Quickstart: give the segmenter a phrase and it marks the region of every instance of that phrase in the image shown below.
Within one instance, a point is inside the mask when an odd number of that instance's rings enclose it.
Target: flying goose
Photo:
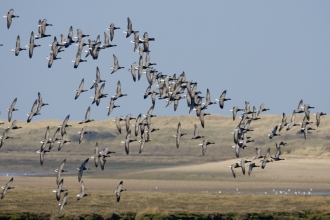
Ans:
[[[49,35],[45,34],[46,30],[46,26],[52,26],[51,24],[47,24],[47,20],[45,18],[42,22],[41,19],[39,19],[38,24],[38,34],[36,35],[35,36],[36,39],[45,38],[45,37],[49,37],[52,35]]]
[[[30,44],[25,46],[28,48],[29,48],[29,56],[31,59],[33,55],[33,51],[35,47],[38,47],[42,45],[36,45],[34,42],[34,34],[32,30],[30,37]]]
[[[295,109],[292,114],[291,121],[288,125],[286,129],[287,131],[290,130],[293,126],[297,126],[300,125],[295,123],[295,117],[297,112]]]
[[[205,154],[207,149],[207,145],[212,144],[216,144],[214,142],[210,142],[207,140],[202,140],[204,141],[200,144],[198,144],[202,146],[202,153],[203,157]]]
[[[253,160],[263,158],[263,156],[261,156],[261,149],[259,148],[255,148],[256,152],[256,154],[253,159]]]
[[[140,43],[144,43],[141,41],[140,42],[138,31],[134,32],[134,40],[133,40],[130,42],[134,44],[134,48],[133,51],[134,53],[137,49]]]
[[[14,130],[18,129],[23,128],[16,125],[17,124],[17,120],[15,120],[11,123],[13,124],[9,127],[7,128],[10,129]]]
[[[49,152],[51,150],[53,146],[56,141],[61,140],[57,138],[58,133],[59,133],[61,128],[59,127],[58,127],[55,132],[53,136],[53,139],[52,137],[49,145],[49,150],[48,148]]]
[[[271,109],[268,109],[264,107],[264,103],[263,102],[260,106],[259,110],[258,111],[257,116],[262,112],[270,110]]]
[[[257,115],[257,111],[255,106],[253,106],[253,111],[251,116],[251,120],[258,120],[262,118],[258,118]]]
[[[110,44],[109,39],[109,37],[105,31],[104,33],[104,44],[99,48],[104,49],[109,48],[110,47],[114,47],[118,45],[114,45]]]
[[[96,142],[95,146],[94,155],[91,156],[91,159],[95,159],[94,160],[95,167],[98,167],[99,163],[100,154],[98,146],[98,142]]]
[[[3,191],[2,194],[1,199],[3,199],[5,197],[7,190],[12,189],[14,189],[14,187],[10,187],[10,185],[13,181],[13,176],[5,186],[2,186]]]
[[[24,48],[20,48],[20,37],[18,34],[16,42],[16,47],[11,50],[14,52],[15,52],[15,56],[18,56],[20,51],[23,50],[27,50]]]
[[[146,53],[145,62],[144,66],[143,64],[144,68],[145,69],[150,68],[150,66],[157,65],[156,63],[150,63],[150,55],[148,50]]]
[[[244,109],[239,109],[238,106],[235,106],[230,110],[233,114],[233,122],[235,120],[237,113],[237,111],[244,111]]]
[[[158,95],[159,94],[156,89],[154,89],[151,95],[152,106],[155,106],[156,95]]]
[[[100,75],[100,71],[98,67],[96,67],[96,79],[93,81],[94,83],[90,89],[92,89],[96,86],[95,85],[99,83],[106,82],[105,80],[101,80]]]
[[[142,133],[141,134],[141,139],[139,140],[140,146],[139,150],[139,154],[141,154],[143,150],[144,146],[147,141],[145,135],[146,137],[145,133],[146,135],[147,131],[143,131],[143,133]],[[141,129],[141,133],[142,131]]]
[[[136,67],[136,62],[134,62],[133,64],[132,62],[131,68],[127,70],[131,71],[132,77],[134,82],[136,82],[136,72],[135,72],[137,65]]]
[[[125,68],[120,66],[119,66],[117,57],[113,54],[114,62],[114,66],[111,67],[112,72],[110,73],[112,74],[118,70],[119,69]]]
[[[150,38],[148,37],[148,33],[146,32],[144,32],[143,36],[144,37],[139,39],[144,42],[155,41],[155,38]]]
[[[110,40],[112,41],[114,37],[114,30],[119,29],[121,28],[119,27],[114,27],[116,26],[112,23],[109,25],[111,26],[106,29],[110,31]]]
[[[81,81],[81,82],[78,89],[74,91],[76,92],[75,99],[77,99],[83,91],[84,92],[89,91],[87,90],[83,90],[84,82],[84,77]]]
[[[51,51],[50,56],[47,56],[46,58],[48,61],[48,68],[51,68],[52,65],[54,60],[61,59],[61,58],[56,56],[54,52],[53,54]]]
[[[127,30],[123,32],[126,33],[126,38],[128,38],[131,34],[137,32],[133,30],[132,27],[132,23],[129,17],[127,19],[128,23],[127,26]]]
[[[270,162],[268,159],[270,155],[270,148],[269,148],[266,153],[263,160],[260,160],[261,164],[262,162],[261,168],[264,169],[267,163]]]
[[[237,163],[235,163],[227,167],[231,168],[232,173],[234,178],[236,178],[235,170],[234,169],[239,167],[241,166]]]
[[[61,139],[58,143],[59,143],[58,151],[60,151],[64,144],[72,141],[66,139],[67,135],[66,131],[64,131],[64,132]]]
[[[109,116],[113,110],[113,108],[120,107],[119,105],[115,105],[114,103],[114,99],[112,96],[110,99],[110,103],[108,107],[106,107],[110,110],[108,110],[108,114],[107,115]]]
[[[39,115],[39,114],[41,110],[41,106],[42,107],[46,105],[50,105],[48,103],[44,103],[42,99],[42,96],[40,92],[38,92],[38,104],[37,109],[35,115]]]
[[[126,96],[128,95],[126,94],[122,94],[121,91],[121,84],[119,80],[117,84],[116,95],[112,96],[114,99],[115,100],[121,97]]]
[[[87,37],[90,35],[87,35],[83,34],[81,29],[77,29],[77,36],[73,37],[76,38],[77,38],[77,42],[80,42],[83,37]]]
[[[82,177],[83,173],[84,170],[88,170],[90,169],[85,167],[89,160],[89,158],[87,158],[81,165],[78,169],[77,167],[78,171],[78,182],[80,182]]]
[[[187,134],[185,133],[181,133],[181,124],[179,121],[177,128],[177,133],[173,135],[175,136],[173,137],[176,137],[176,147],[179,148],[180,142],[181,135],[182,136]]]
[[[63,172],[67,172],[67,170],[63,170],[64,166],[66,162],[66,159],[64,159],[61,163],[58,169],[55,169],[55,171],[57,174],[56,180],[56,184],[59,185],[60,181],[62,171]]]
[[[286,126],[288,125],[287,120],[287,118],[284,112],[283,111],[283,115],[281,124],[279,124],[280,128],[279,126],[279,132]]]
[[[86,131],[87,127],[88,126],[84,126],[81,130],[82,131],[77,132],[80,134],[79,141],[79,145],[81,143],[85,134],[88,134],[92,132]]]
[[[67,202],[68,192],[66,192],[62,200],[59,204],[59,210],[58,215],[59,213],[59,216],[62,211],[64,207],[64,205],[69,204],[69,202]]]
[[[281,147],[280,147],[281,145],[285,146],[286,143],[285,143],[282,141],[279,143],[276,142],[274,143],[277,151],[276,150],[275,157],[271,157],[273,162],[274,161],[285,160],[279,157],[281,154]]]
[[[66,40],[64,45],[65,47],[66,48],[70,46],[71,44],[77,42],[73,40],[72,41],[73,33],[73,27],[71,26],[69,30],[69,32]],[[81,42],[83,41],[81,38]]]
[[[145,99],[150,95],[152,94],[151,90],[151,86],[149,85],[146,90],[146,91],[143,95],[144,99]]]
[[[138,136],[138,134],[140,126],[139,126],[141,119],[141,115],[140,113],[136,119],[136,121],[134,125],[135,127],[135,136]]]
[[[211,114],[209,113],[204,113],[204,109],[201,109],[199,116],[199,119],[201,123],[201,125],[204,129],[205,120],[204,122],[204,116],[209,115]]]
[[[229,98],[225,98],[227,90],[224,90],[219,99],[216,99],[217,102],[218,100],[220,108],[223,109],[224,103],[224,101],[232,100]]]
[[[308,130],[316,130],[314,128],[310,127],[309,123],[308,125],[305,126],[307,127],[302,128],[304,132],[304,137],[306,141],[307,137]]]
[[[28,117],[27,122],[28,123],[32,120],[33,116],[38,115],[36,114],[41,114],[36,112],[37,106],[37,101],[36,99],[31,109],[31,111],[28,115],[27,113]]]
[[[72,126],[67,124],[67,123],[70,117],[70,113],[64,120],[61,126],[59,126],[61,129],[61,134],[63,137],[65,130],[66,132],[66,127],[70,127]]]
[[[271,139],[275,136],[279,136],[281,135],[276,133],[278,128],[278,125],[276,125],[271,134],[268,134],[269,138],[270,139]]]
[[[212,102],[209,100],[211,100],[210,96],[210,92],[208,88],[207,91],[206,98],[206,102],[204,104],[204,108],[205,108],[209,105],[216,104],[216,102]]]
[[[297,124],[300,125],[301,125],[301,132],[304,132],[304,130],[307,126],[308,125],[312,124],[313,122],[308,121],[306,116],[304,116],[303,121]]]
[[[124,119],[119,116],[118,116],[112,121],[115,121],[116,126],[119,133],[121,134],[121,126],[120,121],[124,120],[126,119]]]
[[[249,168],[248,175],[249,173],[249,177],[251,173],[253,168],[256,167],[261,167],[259,165],[255,165],[255,163],[251,163],[250,165],[249,163]]]
[[[204,136],[200,136],[199,133],[196,123],[194,126],[194,136],[190,138],[190,140],[195,139],[204,138]]]
[[[304,110],[303,104],[303,100],[301,99],[298,105],[297,110],[295,110],[295,113],[303,113],[304,112],[303,108]]]
[[[242,158],[242,159],[238,161],[238,163],[242,169],[243,176],[244,174],[245,176],[245,163],[247,163],[252,162],[244,158]]]
[[[315,107],[311,107],[309,104],[306,104],[302,107],[300,108],[304,109],[305,116],[308,121],[309,121],[310,117],[310,113],[309,110],[310,108],[314,108]]]
[[[88,123],[94,121],[94,119],[90,119],[90,105],[87,110],[85,115],[85,119],[80,122],[79,123],[79,124]]]
[[[123,185],[123,181],[121,181],[118,186],[116,190],[114,190],[115,195],[116,193],[116,199],[118,203],[120,200],[121,192],[126,191],[128,190],[126,189],[122,189]]]
[[[7,14],[7,15],[2,16],[5,18],[7,18],[7,29],[9,29],[11,25],[12,21],[12,18],[17,18],[20,16],[14,15],[13,16],[14,10],[12,9],[10,9]]]
[[[56,197],[57,201],[60,201],[60,196],[62,192],[69,191],[66,189],[62,189],[64,180],[62,178],[57,185],[58,185],[58,188],[52,191],[56,193]]]
[[[74,61],[74,68],[78,68],[79,63],[82,62],[87,62],[87,60],[82,60],[81,57],[81,51],[78,50],[77,54],[76,55],[76,59],[72,60],[73,63]]]
[[[125,120],[126,131],[127,133],[129,129],[130,131],[129,126],[130,128],[130,120],[135,119],[137,118],[131,117],[131,114],[128,114],[124,120]]]
[[[320,117],[324,115],[328,115],[326,113],[320,112],[316,112],[318,113],[314,114],[316,117],[316,122],[317,128],[320,124]]]
[[[146,140],[147,142],[151,140],[150,137],[150,136],[152,132],[160,130],[159,128],[152,128],[153,124],[152,123],[148,123],[147,126],[147,130],[144,132],[147,132],[147,136]]]
[[[6,131],[4,131],[2,136],[0,138],[1,139],[0,144],[0,148],[3,146],[5,139],[11,139],[12,137],[7,136],[7,132],[9,131],[8,127],[7,129],[4,130]]]
[[[77,200],[79,200],[86,196],[90,195],[85,193],[85,189],[84,184],[82,179],[81,184],[81,193],[79,194],[77,194]]]
[[[12,103],[10,107],[7,109],[8,113],[8,122],[10,122],[12,117],[12,112],[14,111],[18,111],[18,109],[15,109],[16,101],[17,103],[17,98],[15,98]]]
[[[128,156],[129,153],[129,143],[137,140],[135,139],[136,140],[131,140],[130,138],[131,134],[131,130],[129,130],[126,135],[126,137],[125,141],[120,142],[125,144],[125,151]]]

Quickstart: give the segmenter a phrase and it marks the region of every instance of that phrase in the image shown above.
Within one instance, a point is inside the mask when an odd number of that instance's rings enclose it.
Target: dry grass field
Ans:
[[[122,134],[119,134],[112,119],[87,124],[90,134],[85,136],[82,144],[78,144],[78,132],[84,125],[69,121],[72,126],[67,129],[71,143],[64,146],[61,151],[57,151],[57,144],[45,157],[44,165],[40,167],[38,151],[47,126],[50,126],[51,136],[62,121],[38,121],[29,123],[17,122],[24,128],[7,133],[14,139],[8,139],[0,150],[0,174],[9,176],[0,176],[0,184],[4,185],[12,175],[20,173],[34,174],[38,176],[14,176],[14,190],[9,190],[4,200],[0,201],[0,215],[7,216],[2,219],[15,219],[18,215],[33,219],[25,213],[34,214],[40,218],[57,219],[58,203],[52,190],[56,188],[54,171],[63,159],[67,160],[65,167],[69,172],[63,174],[65,188],[69,190],[69,203],[64,209],[62,218],[77,219],[81,217],[88,219],[144,218],[149,219],[204,219],[270,219],[275,216],[279,219],[317,218],[329,217],[330,197],[316,194],[330,192],[330,178],[327,171],[330,164],[330,137],[327,131],[330,129],[330,118],[323,116],[320,127],[308,134],[308,139],[304,140],[299,128],[294,126],[290,131],[281,130],[280,136],[271,140],[266,136],[281,120],[281,115],[259,115],[263,119],[252,122],[250,127],[255,131],[248,133],[255,142],[249,143],[247,148],[241,151],[241,157],[252,159],[255,147],[262,148],[262,154],[271,147],[271,155],[275,154],[274,142],[283,140],[288,144],[282,148],[282,161],[268,163],[265,169],[254,168],[251,176],[243,175],[239,167],[236,171],[237,177],[233,179],[229,165],[238,161],[232,148],[233,140],[231,132],[238,122],[229,117],[214,115],[205,117],[205,129],[201,127],[198,118],[194,116],[166,117],[156,117],[152,119],[153,127],[161,129],[152,133],[151,141],[146,144],[142,154],[138,154],[139,142],[131,142],[130,154],[126,155],[124,147],[120,142],[126,138],[125,126],[122,122]],[[95,169],[92,159],[88,164],[89,170],[84,172],[84,183],[90,196],[78,202],[75,197],[80,188],[77,178],[77,167],[88,157],[92,156],[97,141],[100,148],[108,147],[117,153],[107,160],[104,172],[99,167]],[[194,123],[198,126],[200,135],[217,144],[209,145],[205,157],[202,154],[199,140],[188,140],[193,134]],[[128,191],[123,193],[120,203],[116,202],[113,192],[120,180],[124,180],[124,186]],[[180,148],[176,149],[174,135],[179,120],[182,125],[182,132],[188,133],[181,138]],[[5,129],[10,124],[6,122],[1,128]],[[298,115],[296,121],[302,120],[302,115]],[[311,195],[301,195],[307,193],[311,190]],[[132,139],[141,139],[132,135]],[[300,191],[299,196],[293,193]]]

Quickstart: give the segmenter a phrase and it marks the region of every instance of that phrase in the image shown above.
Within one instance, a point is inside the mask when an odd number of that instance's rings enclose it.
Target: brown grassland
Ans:
[[[0,203],[0,213],[8,219],[22,216],[26,218],[26,213],[42,216],[38,218],[57,218],[58,203],[52,190],[56,188],[54,171],[63,159],[67,160],[65,167],[69,172],[63,174],[65,188],[69,190],[69,204],[65,206],[62,217],[74,219],[81,217],[95,219],[118,218],[201,219],[205,218],[216,219],[257,219],[277,216],[277,219],[320,218],[330,217],[330,196],[315,195],[319,192],[330,192],[330,178],[328,174],[329,161],[330,136],[327,132],[330,128],[330,118],[323,116],[319,127],[315,131],[309,132],[305,141],[297,126],[288,131],[282,130],[279,137],[269,140],[267,135],[281,120],[282,115],[261,115],[261,120],[252,122],[250,127],[255,131],[249,133],[254,142],[241,151],[241,157],[252,159],[255,147],[262,148],[262,154],[271,147],[271,155],[275,154],[274,141],[287,141],[287,146],[282,147],[282,161],[268,163],[265,169],[254,168],[251,176],[243,175],[239,167],[236,171],[237,177],[234,179],[228,166],[238,160],[232,148],[233,138],[230,133],[237,124],[239,120],[233,122],[232,118],[218,115],[205,116],[205,129],[200,126],[197,116],[159,117],[152,118],[153,127],[161,129],[152,133],[150,142],[146,143],[142,154],[138,154],[139,142],[131,142],[130,155],[125,155],[124,146],[119,142],[125,139],[125,126],[122,122],[122,134],[118,133],[112,120],[98,121],[87,124],[88,128],[92,133],[86,135],[82,143],[78,144],[78,132],[84,125],[69,121],[72,126],[67,128],[71,143],[65,145],[61,151],[57,151],[57,144],[45,157],[44,165],[40,166],[37,151],[44,136],[46,126],[50,126],[51,136],[62,121],[38,121],[29,123],[17,122],[22,129],[10,131],[8,135],[15,138],[6,140],[4,145],[0,150],[0,173],[18,173],[37,174],[37,176],[15,176],[12,185],[16,188],[10,191]],[[117,153],[107,160],[104,171],[94,167],[94,163],[91,159],[88,164],[91,170],[84,171],[83,177],[87,193],[91,195],[79,201],[75,201],[80,188],[77,178],[77,167],[88,157],[92,156],[97,140],[101,149],[108,146]],[[194,123],[198,126],[200,135],[217,144],[209,145],[205,156],[202,155],[198,140],[188,140],[193,134]],[[128,191],[122,193],[122,200],[117,204],[113,192],[120,180],[124,180],[124,186]],[[182,125],[182,132],[188,133],[181,138],[180,148],[176,149],[174,135],[179,120]],[[1,176],[0,182],[3,186],[11,177],[10,176]],[[288,195],[276,195],[273,190],[286,192],[290,191]],[[297,115],[296,122],[302,120],[303,115]],[[6,128],[10,124],[6,121],[2,128]],[[311,195],[301,195],[307,192],[313,190]],[[132,139],[141,139],[132,135]],[[299,191],[300,195],[294,195]]]

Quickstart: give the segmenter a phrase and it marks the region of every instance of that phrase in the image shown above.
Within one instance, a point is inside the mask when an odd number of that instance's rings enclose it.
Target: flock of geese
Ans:
[[[123,118],[118,116],[114,119],[118,132],[122,134],[121,121],[125,122],[126,139],[122,142],[125,146],[125,151],[128,156],[130,149],[130,143],[138,139],[131,139],[132,133],[131,129],[132,125],[135,137],[139,137],[140,148],[138,153],[142,153],[146,143],[151,141],[151,133],[160,129],[152,127],[152,118],[157,116],[152,114],[155,107],[157,95],[159,100],[163,99],[167,102],[166,107],[172,104],[175,112],[181,99],[186,99],[189,115],[194,109],[203,129],[206,125],[204,117],[210,114],[205,112],[209,106],[219,104],[219,108],[223,109],[225,102],[232,99],[226,97],[227,90],[222,92],[216,102],[212,102],[209,89],[207,89],[205,99],[197,88],[198,83],[186,79],[185,72],[178,76],[164,75],[153,67],[157,64],[150,61],[149,41],[155,41],[155,38],[149,38],[148,33],[144,33],[143,38],[139,38],[139,31],[133,30],[131,19],[127,17],[127,29],[124,33],[128,39],[133,33],[134,39],[130,42],[134,44],[133,51],[139,53],[139,61],[132,63],[129,69],[134,82],[141,79],[144,73],[149,84],[143,96],[144,100],[151,96],[151,107],[145,115],[140,114],[134,118],[130,114]],[[48,67],[51,68],[54,60],[61,59],[57,54],[73,44],[79,47],[74,61],[74,68],[78,68],[79,63],[88,61],[81,58],[84,46],[88,48],[85,57],[90,55],[93,59],[97,59],[100,51],[109,48],[117,46],[109,43],[114,40],[115,30],[120,29],[112,23],[108,29],[110,33],[110,37],[104,31],[104,43],[102,46],[99,34],[95,41],[89,39],[87,44],[83,38],[88,37],[81,29],[77,29],[77,36],[73,38],[73,29],[71,25],[67,38],[61,34],[61,42],[58,42],[56,36],[50,45],[51,49],[48,59]],[[254,141],[249,135],[253,130],[249,128],[251,122],[259,120],[260,113],[268,110],[262,104],[258,111],[254,105],[251,112],[249,102],[245,102],[245,109],[241,109],[237,106],[232,107],[233,121],[237,120],[237,112],[242,111],[239,123],[233,131],[234,148],[236,157],[240,157],[241,152],[249,143]],[[302,99],[297,109],[293,111],[290,124],[288,123],[285,112],[281,121],[275,127],[269,135],[270,139],[280,136],[279,132],[286,126],[287,132],[294,126],[299,126],[306,140],[309,130],[314,130],[311,125],[309,108],[314,108],[307,104],[303,105]],[[260,167],[264,169],[267,163],[285,159],[281,158],[281,146],[287,145],[282,141],[275,142],[276,152],[274,157],[270,157],[270,147],[262,157],[260,148],[256,148],[256,154],[251,161],[244,157],[230,166],[233,176],[236,177],[235,168],[241,168],[244,175],[246,166],[248,166],[248,174],[250,175],[254,167]],[[67,131],[70,115],[68,115],[51,137],[49,125],[46,129],[45,135],[38,152],[40,156],[40,164],[43,165],[46,153],[52,151],[54,145],[58,143],[58,152],[69,142]],[[101,151],[96,143],[93,155],[85,160],[78,169],[78,180],[81,184],[81,193],[77,195],[77,200],[82,200],[86,195],[83,177],[83,170],[89,170],[86,166],[90,159],[94,160],[95,167],[100,166],[103,171],[106,160],[113,153],[108,146]],[[55,171],[57,173],[56,180],[57,187],[54,191],[59,202],[59,215],[63,211],[64,204],[68,204],[68,191],[63,188],[64,181],[61,177],[61,173],[67,172],[64,168],[66,158]],[[99,106],[102,99],[108,98],[108,94],[104,93],[104,89],[106,81],[101,79],[100,69],[96,66],[96,77],[90,89],[94,89],[91,105]],[[42,45],[35,44],[35,40],[51,36],[46,33],[46,26],[53,26],[44,19],[38,21],[38,32],[37,36],[32,31],[30,37],[30,44],[26,46],[29,50],[29,57],[32,58],[34,48]],[[38,92],[38,96],[32,105],[31,111],[28,115],[27,123],[31,122],[34,116],[40,115],[41,108],[49,104],[43,102],[42,95]],[[118,81],[115,95],[111,96],[107,114],[109,116],[115,108],[120,108],[114,101],[128,95],[122,93],[120,80]],[[194,124],[194,133],[190,140],[201,140],[202,154],[206,154],[207,146],[215,143],[200,135],[197,124]],[[86,124],[95,121],[90,118],[91,108],[89,104],[84,119],[80,122],[83,126],[80,132],[79,145],[83,140],[85,135],[89,135]],[[9,131],[20,128],[15,119],[11,126],[5,129],[1,137],[0,148],[4,145],[5,140],[13,137],[8,136]],[[177,131],[174,135],[176,142],[176,147],[179,148],[181,136],[188,135],[181,130],[181,122],[177,126]],[[16,97],[8,109],[8,122],[12,121],[13,113],[18,110],[15,106],[17,102]],[[13,18],[18,18],[12,8],[5,17],[7,21],[7,29],[11,27]],[[84,89],[84,79],[82,79],[76,92],[74,99],[78,99],[88,89]],[[111,68],[111,75],[125,67],[119,65],[118,58],[113,54],[114,64]],[[124,190],[122,180],[114,192],[118,203]],[[22,50],[27,50],[20,47],[20,36],[17,36],[16,45],[12,50],[17,57]],[[1,199],[5,197],[7,190],[11,189],[12,179],[4,186]],[[305,114],[303,122],[295,123],[295,114]],[[316,115],[316,126],[320,126],[320,116],[327,114],[319,111]],[[260,166],[253,161],[260,158]],[[152,86],[157,82],[157,88],[152,90]],[[61,192],[65,193],[61,200]],[[134,124],[129,122],[135,120]]]

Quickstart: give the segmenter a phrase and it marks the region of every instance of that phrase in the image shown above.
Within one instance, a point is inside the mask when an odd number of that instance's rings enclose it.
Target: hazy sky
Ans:
[[[271,109],[270,114],[291,114],[301,99],[315,108],[312,113],[317,111],[330,112],[329,93],[330,13],[330,1],[210,1],[206,3],[201,1],[99,1],[95,3],[84,1],[49,2],[41,1],[1,1],[2,16],[6,14],[12,7],[20,17],[13,19],[11,28],[7,30],[5,17],[0,19],[0,43],[5,45],[0,48],[1,70],[1,118],[7,119],[7,109],[15,98],[19,98],[16,107],[19,111],[13,113],[13,119],[26,120],[39,91],[43,95],[44,102],[51,104],[40,111],[42,115],[34,117],[32,121],[50,119],[62,120],[71,113],[71,120],[82,120],[88,107],[92,102],[93,90],[83,93],[76,101],[74,90],[78,88],[81,78],[85,79],[85,89],[89,89],[93,82],[96,66],[100,68],[101,78],[107,80],[104,92],[109,94],[108,98],[102,99],[99,106],[92,105],[91,118],[99,120],[130,114],[136,116],[140,113],[146,113],[151,105],[150,96],[145,101],[142,96],[148,85],[145,74],[140,81],[134,82],[128,69],[133,62],[138,62],[139,56],[133,49],[133,35],[126,39],[124,32],[127,28],[127,16],[132,20],[134,30],[138,30],[141,38],[146,30],[150,37],[156,38],[156,42],[150,42],[151,62],[157,63],[156,69],[168,75],[179,74],[185,71],[187,79],[198,82],[198,90],[205,94],[208,87],[213,101],[225,90],[232,100],[225,103],[225,107],[221,110],[218,105],[211,105],[206,112],[213,114],[230,115],[230,109],[235,105],[244,108],[244,102],[249,101],[251,106],[265,103],[266,107]],[[54,61],[52,68],[47,68],[50,46],[55,35],[59,41],[61,33],[67,36],[70,26],[74,26],[74,37],[78,28],[91,36],[84,39],[95,39],[100,34],[103,43],[103,34],[112,22],[121,29],[115,31],[115,36],[112,42],[116,47],[100,51],[98,60],[87,57],[88,62],[79,64],[78,69],[74,69],[71,60],[76,57],[77,46],[72,45],[59,55],[62,59]],[[16,36],[20,35],[22,48],[28,44],[31,31],[38,32],[38,20],[45,18],[54,26],[47,28],[46,33],[53,36],[34,41],[43,46],[35,48],[32,60],[28,56],[28,51],[21,51],[17,58],[11,50],[15,46]],[[184,99],[180,101],[178,110],[174,113],[173,104],[165,109],[166,101],[157,99],[154,115],[187,115],[189,110]],[[115,103],[122,107],[114,109],[111,115],[107,117],[107,108],[111,95],[115,94],[118,79],[122,85],[122,93],[128,93],[127,97],[120,98]],[[117,56],[120,65],[126,67],[111,75],[109,70],[113,64],[113,53]]]

